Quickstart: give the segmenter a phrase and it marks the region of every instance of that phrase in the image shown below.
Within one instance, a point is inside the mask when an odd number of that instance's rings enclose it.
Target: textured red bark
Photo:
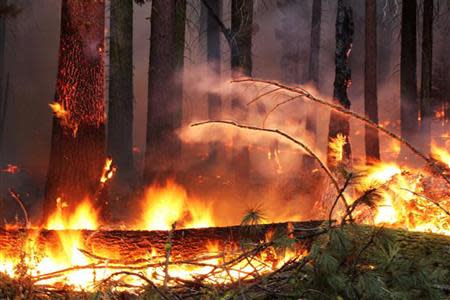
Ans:
[[[104,34],[105,5],[104,0],[89,0],[85,1],[71,0],[64,0],[62,4],[60,43],[58,71],[57,77],[55,101],[61,105],[67,113],[64,122],[55,116],[53,123],[50,161],[46,186],[44,208],[44,217],[48,216],[55,208],[57,198],[61,197],[69,206],[68,212],[75,208],[77,203],[88,197],[95,202],[100,177],[105,159],[105,131],[104,121],[105,117],[104,100]],[[98,208],[104,207],[104,203],[95,203]]]

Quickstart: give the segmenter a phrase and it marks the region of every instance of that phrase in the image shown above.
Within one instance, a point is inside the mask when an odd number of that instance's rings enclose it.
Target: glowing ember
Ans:
[[[15,174],[19,172],[20,168],[17,166],[12,164],[8,164],[5,168],[1,169],[0,168],[0,172],[12,174]]]

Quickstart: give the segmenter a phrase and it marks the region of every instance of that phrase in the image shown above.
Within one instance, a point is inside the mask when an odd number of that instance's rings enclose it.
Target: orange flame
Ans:
[[[341,134],[337,134],[336,138],[332,138],[329,144],[329,147],[331,151],[331,155],[334,159],[337,162],[341,162],[343,159],[344,147],[346,144],[346,136],[345,136]]]
[[[171,230],[172,224],[176,223],[185,228],[197,228],[215,226],[210,208],[205,204],[195,199],[189,198],[185,189],[171,180],[163,186],[153,185],[148,189],[142,202],[142,209],[143,213],[141,217],[141,223],[138,225],[139,229],[154,230]]]

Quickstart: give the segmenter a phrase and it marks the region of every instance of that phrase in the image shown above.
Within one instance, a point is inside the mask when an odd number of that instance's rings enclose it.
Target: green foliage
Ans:
[[[321,291],[332,299],[426,299],[446,299],[444,294],[435,288],[435,284],[444,284],[449,281],[449,270],[435,265],[430,257],[415,261],[408,260],[402,257],[399,245],[388,235],[384,235],[382,231],[372,233],[369,237],[356,226],[350,225],[344,229],[340,228],[332,230],[325,240],[314,245],[311,249],[309,256],[310,261],[309,266],[302,269],[302,280],[295,281],[297,291],[302,291],[311,289]],[[310,294],[307,299],[323,299],[323,295],[317,294]]]

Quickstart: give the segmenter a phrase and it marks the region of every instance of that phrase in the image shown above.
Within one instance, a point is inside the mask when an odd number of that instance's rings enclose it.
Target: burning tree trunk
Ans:
[[[378,124],[377,82],[377,17],[376,0],[366,0],[366,10],[365,47],[365,112],[368,118]],[[366,162],[369,163],[376,161],[380,159],[379,138],[378,131],[372,127],[366,125],[365,130],[365,140]]]
[[[144,181],[149,182],[156,180],[164,180],[168,177],[173,176],[180,156],[180,141],[175,131],[181,126],[181,100],[177,91],[175,75],[178,61],[175,41],[177,5],[177,0],[154,0],[152,5],[150,49],[150,59],[148,89],[148,102],[147,125],[146,148],[145,158]]]
[[[220,76],[221,68],[221,64],[220,31],[220,27],[211,12],[207,12],[207,25],[206,29],[207,33],[207,60],[210,70],[218,77]],[[217,120],[221,118],[222,102],[220,95],[216,93],[208,93],[208,118],[212,120]],[[221,148],[220,143],[212,143],[210,151],[210,158],[213,162],[217,160]],[[211,8],[217,16],[221,17],[222,7],[222,0],[210,1]]]
[[[231,47],[231,61],[232,77],[235,78],[242,76],[252,76],[252,56],[251,52],[252,48],[253,20],[253,0],[231,0],[231,33],[236,43],[236,47]],[[233,167],[235,170],[237,180],[248,180],[250,176],[250,155],[248,146],[241,149],[237,149],[233,155]],[[231,106],[234,116],[238,121],[246,120],[248,112],[247,109],[241,102],[238,96],[232,99]]]
[[[132,154],[133,140],[133,103],[134,99],[133,92],[133,2],[126,0],[111,0],[110,8],[111,12],[110,23],[110,59],[109,92],[108,127],[108,151],[119,170],[117,178],[120,185],[125,182],[130,183],[134,174],[133,153]]]
[[[354,29],[353,16],[352,9],[346,0],[339,0],[337,8],[336,29],[336,39],[335,70],[336,74],[335,76],[333,97],[334,101],[348,109],[351,104],[348,98],[347,89],[351,82],[351,71],[348,61],[352,46]],[[342,115],[332,110],[330,117],[328,138],[327,163],[331,169],[335,168],[341,161],[345,163],[350,163],[351,157],[351,149],[349,141],[349,135],[350,129],[348,117]],[[341,138],[345,139],[342,151],[342,157],[336,158],[333,154],[333,150],[330,146],[335,140]]]
[[[104,31],[105,4],[103,0],[89,0],[85,1],[69,0],[63,0],[62,8],[59,60],[55,102],[52,106],[55,112],[53,123],[50,160],[45,191],[44,215],[48,216],[56,207],[56,199],[60,198],[69,205],[69,211],[86,198],[92,201],[97,200],[94,205],[99,209],[105,207],[105,203],[97,199],[99,183],[105,161],[104,88]]]
[[[169,234],[171,234],[172,240],[171,254],[173,258],[186,259],[192,259],[209,252],[208,245],[217,243],[218,252],[235,247],[239,248],[242,242],[251,242],[255,244],[266,241],[271,237],[276,238],[291,235],[305,240],[323,231],[320,226],[324,221],[311,221],[307,222],[281,223],[274,224],[204,228],[176,230],[172,232],[166,231],[122,231],[116,230],[84,231],[75,231],[67,230],[62,233],[78,232],[82,234],[82,244],[84,248],[96,255],[126,262],[147,259],[154,249],[159,254],[164,254]],[[35,231],[18,230],[8,231],[0,228],[0,234],[1,254],[14,256],[20,254],[21,247],[27,240],[27,236],[37,236]],[[44,230],[39,233],[38,244],[43,245],[56,246],[59,242],[58,231],[50,230]],[[27,231],[30,235],[25,234]]]
[[[423,7],[423,24],[422,57],[421,93],[420,98],[420,124],[422,143],[426,148],[428,153],[430,152],[431,136],[431,105],[432,75],[433,45],[433,0],[424,0]]]
[[[404,139],[411,141],[417,131],[418,105],[417,106],[416,65],[416,15],[417,5],[416,0],[404,0],[402,4],[401,47],[401,76],[401,134]]]

